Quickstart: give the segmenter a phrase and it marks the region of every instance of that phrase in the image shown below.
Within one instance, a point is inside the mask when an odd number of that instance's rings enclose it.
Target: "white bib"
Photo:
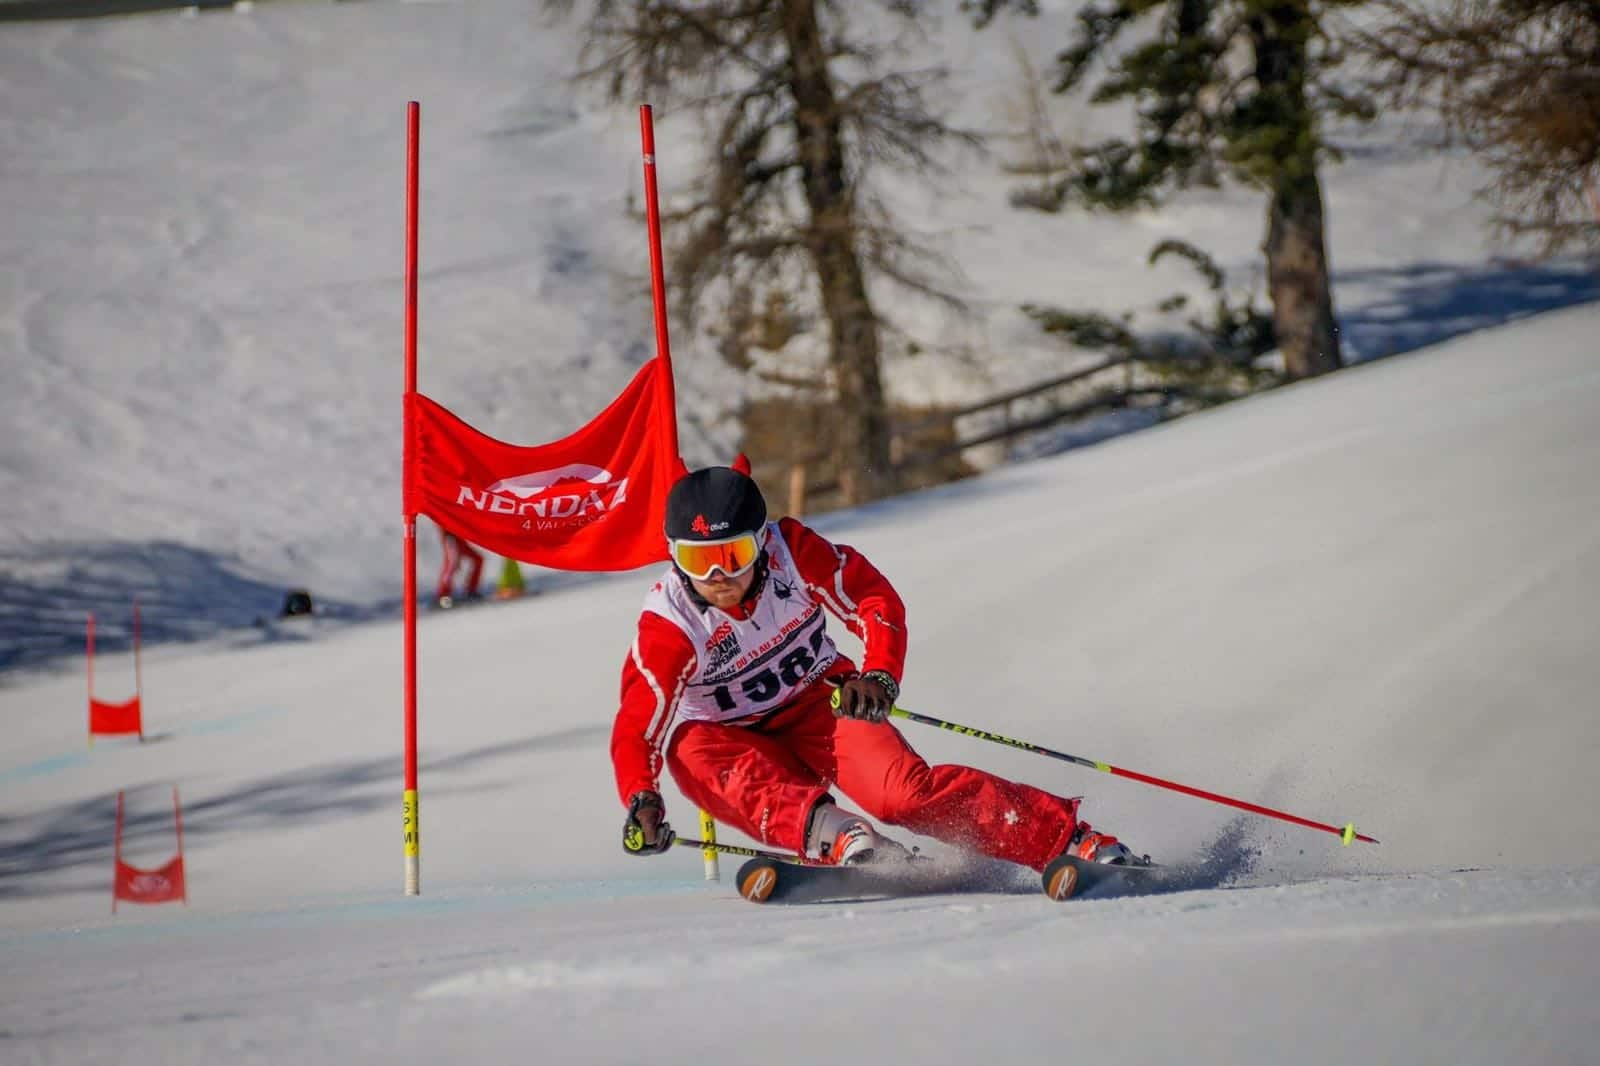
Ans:
[[[668,573],[647,595],[643,609],[672,621],[695,647],[696,667],[685,688],[677,710],[684,720],[729,721],[763,714],[784,705],[823,675],[840,655],[826,629],[823,607],[810,595],[776,523],[769,522],[764,529],[769,572],[750,619],[738,619],[716,608],[697,604],[676,572]]]

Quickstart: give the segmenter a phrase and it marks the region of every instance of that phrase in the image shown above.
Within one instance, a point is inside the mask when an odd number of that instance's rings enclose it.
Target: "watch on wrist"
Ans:
[[[871,670],[863,673],[861,677],[877,681],[884,689],[892,706],[897,702],[900,692],[900,686],[893,676],[884,670]]]

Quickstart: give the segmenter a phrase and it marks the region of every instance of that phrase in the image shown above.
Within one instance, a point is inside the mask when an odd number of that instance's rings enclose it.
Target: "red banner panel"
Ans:
[[[406,512],[425,514],[449,532],[500,555],[536,565],[571,571],[609,571],[633,569],[666,559],[663,523],[667,493],[684,468],[675,451],[675,420],[665,362],[658,357],[645,364],[621,394],[591,422],[563,440],[536,446],[513,446],[480,433],[435,402],[417,393],[407,397],[414,463],[408,473]]]
[[[115,864],[114,899],[135,903],[150,904],[178,901],[186,902],[186,887],[183,855],[179,855],[157,870],[142,870],[119,860]]]
[[[92,735],[142,734],[141,702],[139,696],[122,703],[113,703],[92,699],[89,703],[89,730]]]
[[[181,807],[178,790],[174,785],[172,793],[174,825],[178,853],[162,867],[152,870],[145,870],[130,865],[122,860],[124,817],[124,792],[117,793],[113,847],[114,867],[112,914],[116,913],[118,900],[144,904],[152,904],[176,901],[187,902]]]

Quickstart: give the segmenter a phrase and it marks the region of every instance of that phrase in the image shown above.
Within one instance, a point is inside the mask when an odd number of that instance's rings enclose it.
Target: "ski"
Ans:
[[[981,890],[987,886],[976,881],[972,870],[953,869],[926,857],[902,861],[844,866],[802,864],[769,858],[753,858],[741,865],[735,882],[742,897],[754,903],[805,903],[855,901]]]
[[[741,896],[750,902],[788,904],[862,901],[954,893],[1014,891],[1014,887],[990,873],[960,865],[954,867],[920,856],[904,862],[847,866],[804,864],[764,855],[744,862],[737,872],[736,885]],[[1041,886],[1047,898],[1062,900],[1087,896],[1109,898],[1174,890],[1182,879],[1179,869],[1150,863],[1120,865],[1092,862],[1065,854],[1052,861],[1041,874]]]
[[[1172,868],[1146,862],[1127,864],[1094,863],[1065,853],[1049,863],[1043,871],[1041,879],[1044,892],[1050,899],[1063,900],[1086,894],[1106,896],[1137,895],[1160,891],[1169,887],[1174,872]]]

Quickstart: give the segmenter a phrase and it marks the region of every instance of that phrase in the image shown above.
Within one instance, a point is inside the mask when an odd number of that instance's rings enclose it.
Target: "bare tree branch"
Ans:
[[[1462,144],[1478,153],[1495,176],[1479,193],[1494,206],[1494,226],[1505,238],[1533,237],[1541,251],[1550,254],[1569,247],[1600,247],[1600,214],[1587,191],[1600,174],[1600,6],[1588,0],[1452,0],[1442,8],[1405,0],[1379,0],[1385,18],[1378,28],[1352,31],[1351,37],[1376,63],[1371,90],[1396,106],[1433,108],[1444,122],[1449,143]]]
[[[609,98],[651,97],[698,116],[706,126],[706,160],[699,179],[663,213],[673,239],[669,252],[676,313],[687,323],[714,300],[723,302],[718,348],[734,366],[751,366],[744,339],[757,330],[763,286],[792,288],[794,272],[804,264],[810,276],[804,291],[821,305],[836,405],[846,416],[838,447],[862,499],[891,491],[880,335],[890,328],[872,294],[879,280],[950,305],[961,304],[938,255],[907,231],[874,195],[875,169],[926,177],[940,173],[944,149],[979,144],[977,135],[951,127],[931,103],[945,74],[939,69],[889,69],[897,43],[861,32],[849,18],[863,0],[596,0],[587,10],[580,78],[603,87]],[[915,34],[924,5],[918,0],[878,0],[902,34]],[[546,11],[573,14],[573,0],[545,0]],[[785,330],[767,330],[766,340],[788,335]]]

